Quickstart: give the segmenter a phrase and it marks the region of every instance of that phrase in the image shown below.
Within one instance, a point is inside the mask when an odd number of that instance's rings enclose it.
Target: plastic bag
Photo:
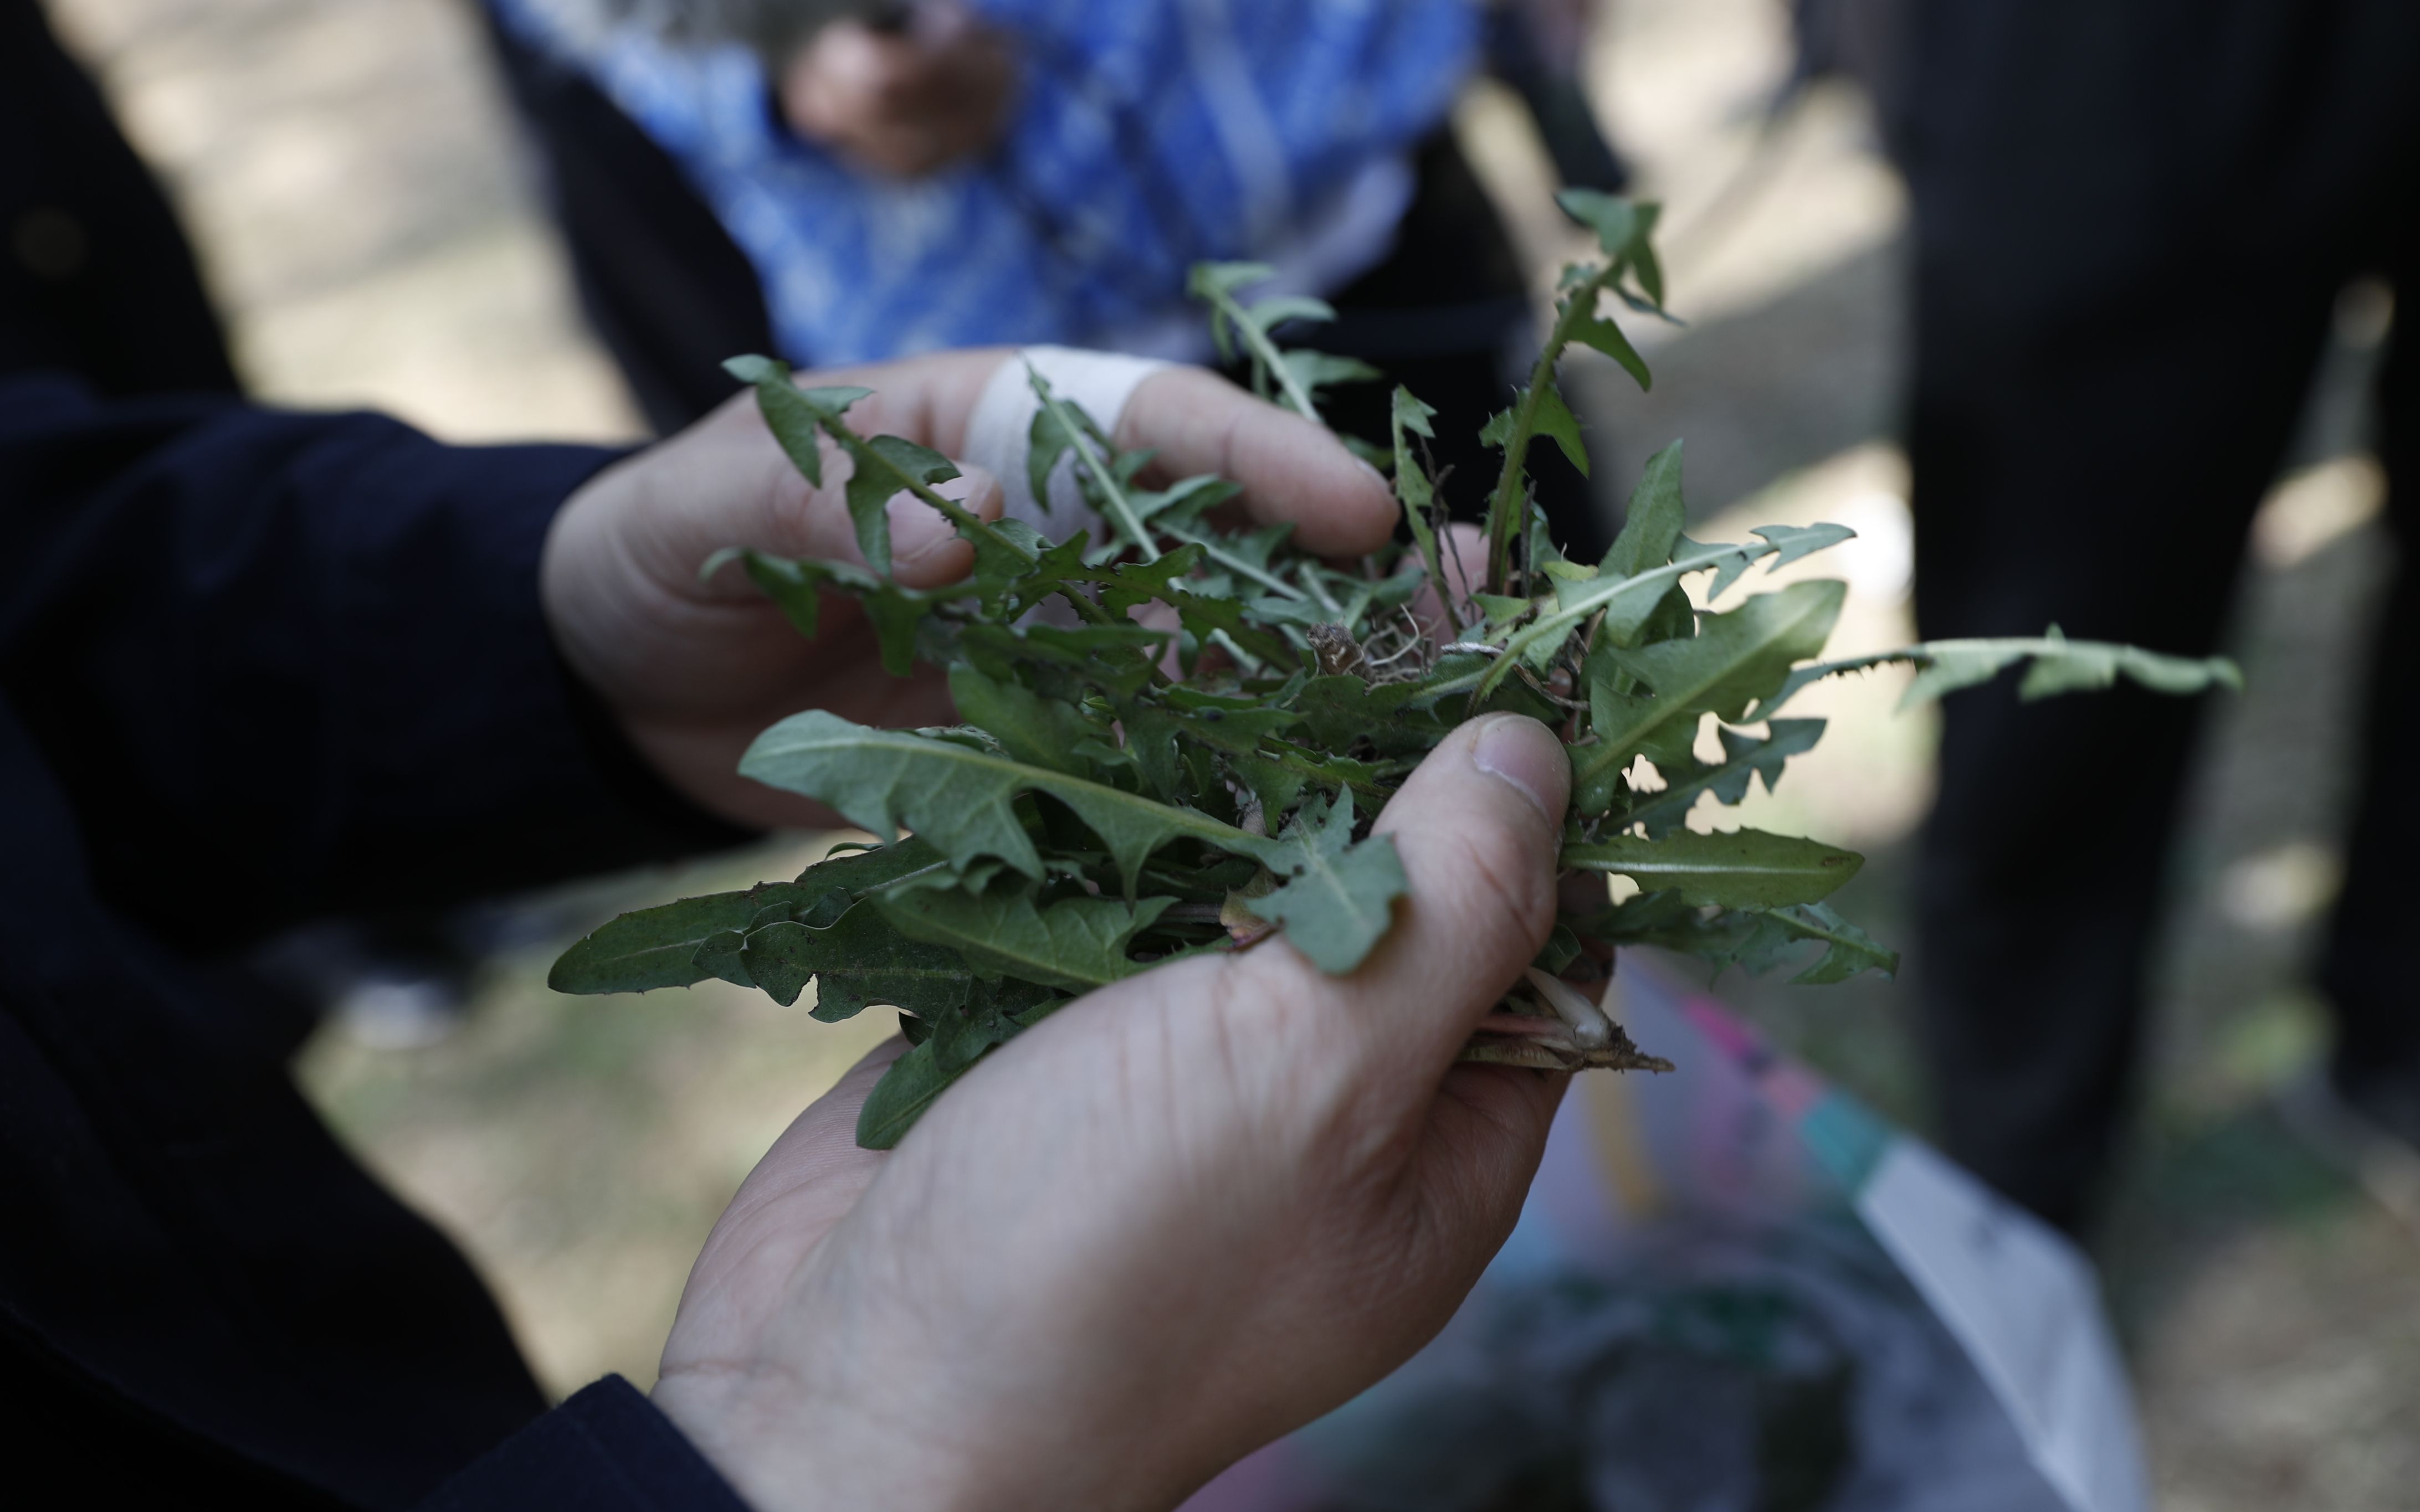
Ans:
[[[1669,1076],[1586,1075],[1574,1082],[1517,1228],[1452,1322],[1425,1350],[1356,1401],[1240,1464],[1188,1503],[1188,1512],[2143,1512],[2149,1501],[2130,1397],[2088,1265],[2066,1241],[1765,1043],[1712,1000],[1623,959],[1619,1013],[1638,1046],[1679,1064]]]

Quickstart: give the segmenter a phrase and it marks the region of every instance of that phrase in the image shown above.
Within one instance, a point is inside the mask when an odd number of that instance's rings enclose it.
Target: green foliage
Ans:
[[[1167,480],[1035,374],[1030,481],[1038,499],[1067,477],[1103,523],[1103,538],[984,522],[931,487],[955,471],[939,455],[894,437],[861,437],[844,418],[864,390],[796,388],[783,363],[735,359],[784,453],[820,487],[829,452],[847,462],[840,486],[865,564],[783,558],[742,547],[705,564],[737,563],[805,636],[818,632],[822,594],[840,591],[862,604],[894,675],[922,660],[946,667],[961,725],[910,732],[869,729],[817,709],[791,716],[759,736],[739,769],[753,779],[820,801],[888,843],[833,856],[789,882],[667,904],[615,919],[565,953],[550,980],[562,992],[643,991],[720,977],[793,1003],[812,986],[818,1019],[893,1005],[910,1044],[864,1105],[860,1142],[886,1149],[960,1075],[1071,997],[1171,959],[1258,948],[1274,933],[1326,973],[1353,972],[1388,933],[1408,884],[1391,841],[1370,824],[1409,770],[1459,723],[1495,709],[1545,719],[1568,744],[1575,779],[1564,867],[1628,878],[1640,890],[1621,905],[1565,916],[1539,961],[1551,973],[1587,969],[1590,947],[1651,945],[1757,973],[1795,960],[1802,983],[1896,971],[1898,960],[1825,903],[1862,863],[1853,852],[1719,821],[1822,738],[1824,720],[1776,717],[1810,682],[1900,660],[1916,666],[1910,701],[1977,685],[2024,660],[2026,698],[2132,681],[2172,694],[2237,682],[2233,667],[2062,638],[1936,642],[1845,661],[1820,662],[1846,586],[1818,579],[1755,593],[1724,613],[1700,609],[1762,563],[1771,571],[1851,538],[1843,526],[1763,526],[1740,545],[1688,538],[1679,441],[1648,460],[1617,541],[1596,564],[1565,561],[1528,503],[1528,454],[1544,437],[1586,471],[1584,432],[1556,381],[1561,354],[1584,345],[1651,381],[1618,312],[1664,317],[1652,206],[1571,191],[1561,204],[1596,235],[1603,257],[1564,271],[1552,332],[1528,381],[1481,435],[1504,458],[1487,499],[1484,579],[1467,582],[1446,537],[1446,499],[1426,454],[1435,413],[1404,389],[1392,393],[1388,461],[1409,543],[1341,566],[1234,517],[1234,486],[1211,476]],[[1332,316],[1317,300],[1248,298],[1269,270],[1238,263],[1194,270],[1220,351],[1246,361],[1261,393],[1315,422],[1325,388],[1377,376],[1360,363],[1281,347],[1277,332]],[[945,514],[975,548],[967,580],[921,592],[889,582],[889,504],[903,492]],[[1465,1057],[1513,1066],[1659,1066],[1625,1040],[1585,1046],[1549,1026],[1543,1033],[1475,1038]],[[1562,1023],[1517,983],[1500,1011]]]
[[[1330,804],[1322,795],[1306,802],[1290,828],[1299,843],[1289,879],[1272,892],[1242,904],[1255,917],[1284,928],[1289,938],[1321,969],[1339,975],[1353,970],[1388,930],[1393,901],[1407,891],[1407,881],[1389,836],[1375,836],[1355,843],[1353,799],[1348,788]]]

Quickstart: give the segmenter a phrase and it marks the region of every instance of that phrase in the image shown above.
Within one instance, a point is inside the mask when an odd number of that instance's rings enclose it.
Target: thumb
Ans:
[[[1426,1100],[1475,1026],[1519,976],[1551,931],[1557,908],[1556,860],[1569,788],[1569,764],[1559,738],[1536,721],[1510,714],[1472,719],[1445,737],[1381,812],[1374,832],[1392,837],[1409,885],[1392,926],[1373,953],[1348,978],[1326,977],[1280,938],[1239,960],[1269,1000],[1300,1005],[1293,1017],[1299,1030],[1320,1040],[1348,1041],[1319,1056],[1349,1081],[1401,1087],[1406,1096]]]
[[[1361,973],[1358,985],[1390,1011],[1404,1053],[1433,1075],[1452,1059],[1474,1027],[1544,944],[1559,906],[1555,869],[1571,784],[1569,761],[1559,738],[1536,720],[1505,713],[1471,720],[1440,743],[1382,811],[1373,833],[1392,836],[1409,884],[1408,906]]]

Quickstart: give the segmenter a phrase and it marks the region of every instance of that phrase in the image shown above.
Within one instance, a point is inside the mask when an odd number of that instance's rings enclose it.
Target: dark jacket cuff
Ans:
[[[533,1512],[537,1509],[574,1508],[594,1512],[751,1512],[747,1505],[689,1441],[626,1379],[610,1375],[578,1393],[454,1477],[422,1504],[422,1512]]]

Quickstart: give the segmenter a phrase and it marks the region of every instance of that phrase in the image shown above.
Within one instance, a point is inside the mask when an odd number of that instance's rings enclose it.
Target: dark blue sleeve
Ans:
[[[421,1505],[421,1512],[537,1512],[575,1508],[590,1512],[747,1512],[749,1507],[678,1430],[627,1380],[611,1375],[577,1394],[460,1473]]]
[[[219,947],[317,913],[434,904],[730,843],[742,835],[685,804],[652,776],[558,657],[539,606],[536,565],[557,505],[616,454],[578,446],[449,447],[381,416],[280,413],[211,398],[103,403],[70,380],[0,379],[0,687],[65,786],[102,894],[175,944]]]

